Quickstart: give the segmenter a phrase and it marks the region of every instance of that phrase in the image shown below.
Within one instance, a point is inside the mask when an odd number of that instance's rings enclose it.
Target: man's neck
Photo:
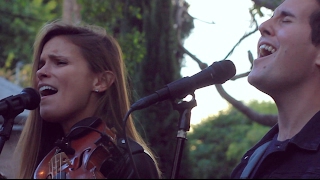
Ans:
[[[296,94],[293,96],[282,97],[280,101],[275,101],[277,105],[278,109],[278,117],[279,131],[278,140],[283,141],[291,138],[297,134],[307,123],[320,109],[320,96],[314,94],[310,92],[310,94]]]

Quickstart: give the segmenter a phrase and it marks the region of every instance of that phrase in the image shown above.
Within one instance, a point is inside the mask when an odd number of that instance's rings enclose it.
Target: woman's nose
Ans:
[[[36,74],[39,79],[43,78],[44,77],[48,77],[48,71],[46,67],[44,66],[41,67],[41,68],[37,70]]]

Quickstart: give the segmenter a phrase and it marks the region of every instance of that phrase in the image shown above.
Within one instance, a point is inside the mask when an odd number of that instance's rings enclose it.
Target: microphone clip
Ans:
[[[179,112],[180,116],[179,121],[179,125],[178,129],[180,130],[182,129],[185,131],[189,131],[190,127],[191,111],[192,108],[198,105],[197,104],[195,97],[195,94],[193,93],[189,95],[193,96],[191,97],[193,98],[189,101],[186,101],[172,102],[173,106],[173,109]]]

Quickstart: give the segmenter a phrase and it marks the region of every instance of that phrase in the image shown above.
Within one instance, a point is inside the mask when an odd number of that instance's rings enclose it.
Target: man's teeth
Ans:
[[[264,44],[259,47],[260,50],[263,49],[268,51],[272,53],[271,54],[275,52],[277,50],[275,48],[269,45]]]

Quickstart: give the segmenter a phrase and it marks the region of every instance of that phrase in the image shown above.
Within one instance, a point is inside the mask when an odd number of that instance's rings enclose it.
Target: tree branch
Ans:
[[[267,8],[271,10],[275,10],[275,9],[281,2],[281,0],[251,0],[254,2],[255,6],[263,7]]]
[[[277,121],[277,115],[269,114],[261,114],[255,111],[244,104],[242,102],[235,99],[227,93],[224,89],[221,84],[216,84],[215,86],[220,96],[230,103],[231,105],[241,112],[251,120],[263,125],[272,127]],[[252,24],[256,27],[253,31],[246,34],[242,37],[240,39],[234,46],[227,55],[224,59],[227,59],[233,52],[238,45],[246,38],[258,31],[258,24],[255,18],[254,17],[253,10],[250,11],[250,12],[252,19]],[[209,66],[205,63],[204,63],[194,55],[191,53],[185,48],[183,46],[180,41],[179,45],[180,49],[187,54],[194,60],[197,62],[201,70],[205,69],[205,68]],[[235,80],[240,78],[247,77],[250,72],[251,71],[236,75],[232,78],[229,80]],[[251,64],[250,70],[252,67],[253,57],[250,51],[248,51],[248,58]]]

